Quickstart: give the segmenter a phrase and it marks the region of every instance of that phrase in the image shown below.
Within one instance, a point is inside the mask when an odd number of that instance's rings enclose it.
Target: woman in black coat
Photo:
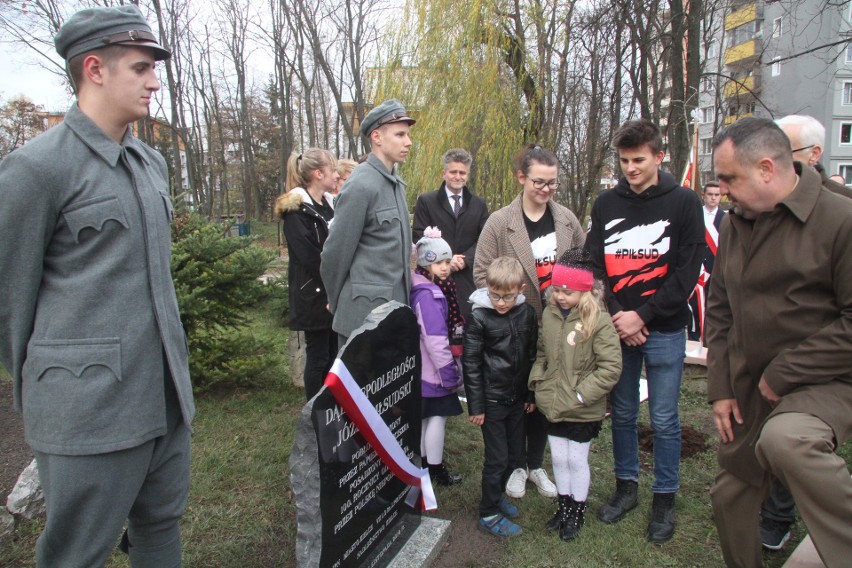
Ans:
[[[306,397],[309,401],[320,389],[337,353],[337,335],[331,329],[332,317],[327,307],[328,301],[326,291],[320,277],[320,255],[334,215],[332,194],[338,179],[335,159],[326,149],[310,148],[302,153],[292,152],[287,164],[286,193],[276,199],[275,212],[283,221],[283,228],[289,251],[288,276],[289,290],[290,330],[304,331],[306,346],[304,377]]]

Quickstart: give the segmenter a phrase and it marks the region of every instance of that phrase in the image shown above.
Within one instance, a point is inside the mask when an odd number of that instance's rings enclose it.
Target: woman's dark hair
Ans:
[[[558,166],[558,158],[550,151],[537,144],[531,143],[525,146],[513,159],[514,172],[520,171],[527,175],[533,162],[548,166]]]

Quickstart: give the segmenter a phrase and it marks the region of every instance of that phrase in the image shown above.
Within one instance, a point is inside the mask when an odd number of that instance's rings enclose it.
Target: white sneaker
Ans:
[[[546,471],[542,468],[530,470],[528,477],[536,486],[539,493],[544,496],[550,498],[555,498],[557,495],[557,487],[549,480]]]
[[[522,468],[517,468],[512,473],[506,485],[505,491],[508,496],[514,498],[522,498],[525,494],[525,488],[528,475],[527,471]]]

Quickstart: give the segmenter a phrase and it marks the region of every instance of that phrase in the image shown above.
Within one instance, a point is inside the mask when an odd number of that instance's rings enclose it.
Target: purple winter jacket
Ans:
[[[439,287],[420,274],[413,273],[410,297],[411,307],[417,318],[420,329],[420,344],[422,363],[422,380],[421,385],[422,397],[435,398],[455,394],[456,389],[461,385],[461,376],[450,350],[448,332],[448,307],[446,299]]]

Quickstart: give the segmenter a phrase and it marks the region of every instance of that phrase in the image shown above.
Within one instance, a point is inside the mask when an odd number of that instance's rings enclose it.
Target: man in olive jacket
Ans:
[[[135,5],[81,10],[65,23],[55,38],[56,50],[66,60],[79,97],[65,116],[64,121],[5,158],[0,165],[0,328],[0,363],[13,375],[15,406],[23,411],[26,439],[34,451],[45,496],[48,517],[36,551],[37,566],[86,567],[103,566],[127,522],[124,544],[133,567],[178,567],[181,561],[180,518],[185,508],[189,485],[190,425],[194,412],[187,348],[170,271],[170,224],[172,216],[166,163],[162,156],[133,136],[127,124],[147,116],[149,99],[159,87],[154,63],[168,57]]]
[[[722,193],[733,201],[733,213],[723,219],[705,323],[708,346],[708,395],[722,443],[718,451],[719,470],[711,496],[723,554],[728,566],[755,567],[763,565],[757,524],[761,502],[768,493],[771,473],[789,488],[821,558],[827,567],[847,566],[852,554],[852,483],[844,460],[835,453],[852,431],[852,201],[822,188],[820,175],[800,162],[793,162],[787,137],[772,121],[746,117],[720,132],[714,140],[714,164]]]
[[[338,346],[342,348],[353,331],[360,326],[371,310],[391,300],[409,305],[411,238],[405,183],[396,173],[396,165],[404,161],[412,144],[408,128],[415,123],[398,100],[391,99],[370,111],[361,124],[361,134],[370,138],[371,152],[365,162],[357,166],[344,185],[335,203],[335,217],[321,255],[321,277],[326,288],[333,319],[332,327],[339,335]]]

